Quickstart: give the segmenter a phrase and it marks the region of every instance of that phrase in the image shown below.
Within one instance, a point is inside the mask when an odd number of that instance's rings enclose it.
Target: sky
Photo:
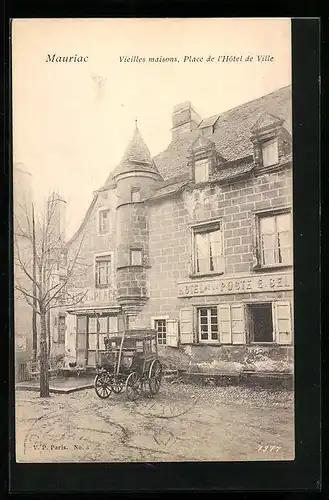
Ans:
[[[13,132],[13,146],[14,162],[21,162],[32,173],[34,196],[38,207],[50,191],[57,189],[67,202],[67,225],[66,236],[70,237],[78,228],[92,199],[93,192],[103,185],[107,177],[119,162],[133,133],[136,119],[141,133],[153,156],[165,149],[171,140],[172,112],[176,104],[188,100],[203,119],[291,84],[291,19],[224,19],[18,19],[13,21],[12,44]],[[48,54],[60,56],[88,56],[86,63],[56,63],[46,62]],[[218,56],[225,55],[242,56],[243,62],[217,62]],[[176,57],[179,62],[149,63],[148,57]],[[145,58],[146,63],[120,62],[122,56]],[[272,62],[257,62],[257,55],[273,56]],[[184,57],[204,59],[198,62],[190,60],[184,63]],[[244,61],[248,55],[254,56],[252,62]],[[208,56],[214,57],[214,61],[206,62]]]

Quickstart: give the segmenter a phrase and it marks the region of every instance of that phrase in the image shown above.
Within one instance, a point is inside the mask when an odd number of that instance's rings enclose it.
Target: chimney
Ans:
[[[201,118],[194,110],[192,106],[190,101],[186,101],[175,106],[173,110],[172,121],[172,140],[178,140],[184,135],[196,129],[201,122]]]

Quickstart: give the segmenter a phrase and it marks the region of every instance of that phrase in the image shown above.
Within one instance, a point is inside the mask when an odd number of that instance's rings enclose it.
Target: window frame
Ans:
[[[211,221],[203,222],[196,224],[191,225],[191,237],[192,269],[191,276],[195,277],[206,276],[211,276],[220,275],[224,274],[225,270],[224,238],[223,223],[223,218]],[[210,269],[204,272],[197,272],[197,256],[196,239],[196,235],[202,233],[208,233],[212,232],[210,228],[214,228],[214,230],[220,230],[222,234],[221,239],[221,253],[219,257],[223,263],[223,269],[219,270],[215,270],[211,271]]]
[[[279,146],[278,137],[274,136],[276,137],[271,137],[263,140],[260,145],[261,151],[261,156],[262,166],[265,168],[269,168],[279,164],[280,159],[279,156]],[[273,163],[265,164],[264,159],[264,149],[271,143],[276,145],[277,161]]]
[[[294,249],[293,234],[293,216],[291,206],[287,206],[275,209],[271,208],[266,210],[258,211],[254,212],[254,233],[255,237],[254,241],[255,263],[252,270],[258,271],[257,270],[286,268],[293,267],[293,253]],[[261,240],[260,219],[268,217],[276,217],[287,213],[290,217],[290,229],[291,245],[290,249],[291,255],[291,259],[290,263],[280,263],[266,264],[268,265],[262,263],[262,247]]]
[[[95,288],[100,289],[109,288],[113,279],[113,252],[105,252],[107,253],[98,254],[94,255],[94,270],[95,284]],[[99,284],[98,281],[98,275],[99,277],[98,268],[98,264],[101,262],[108,262],[109,264],[108,277],[108,282],[105,284]]]
[[[131,190],[131,202],[133,203],[137,203],[141,202],[141,189],[138,187],[132,187]],[[134,200],[133,197],[134,193],[138,193],[139,197],[139,199],[138,200]]]
[[[65,315],[60,313],[58,316],[58,325],[57,323],[58,331],[58,344],[65,344],[65,340],[66,324],[66,319]],[[60,328],[61,323],[63,320],[63,327],[64,325],[63,332]]]
[[[166,346],[167,344],[167,321],[168,317],[156,317],[158,318],[153,318],[153,326],[157,333],[157,342],[159,346]],[[164,322],[165,332],[161,332],[162,334],[164,333],[165,335],[165,342],[159,342],[159,333],[160,333],[157,329],[157,322],[158,322],[160,321]]]
[[[198,158],[194,160],[193,173],[193,177],[195,185],[196,184],[200,184],[204,183],[209,182],[211,169],[212,163],[210,158],[208,157],[201,157],[203,158]],[[196,167],[201,165],[200,164],[206,167],[206,179],[204,180],[197,180],[196,177]]]
[[[219,316],[218,305],[213,305],[209,304],[211,305],[196,306],[196,310],[197,332],[197,344],[220,344],[220,335],[219,320]],[[203,340],[201,337],[201,323],[200,314],[201,310],[207,310],[207,314],[208,338]],[[211,323],[211,319],[212,317],[211,312],[212,308],[216,310],[217,326],[217,339],[212,339],[211,336],[212,333],[211,328],[212,324]]]
[[[271,209],[264,211],[255,213],[256,217],[257,253],[257,268],[262,269],[282,268],[289,267],[293,267],[293,252],[294,248],[293,239],[293,219],[292,212],[290,206],[285,208],[277,209],[275,210]],[[291,239],[290,256],[290,263],[275,262],[272,264],[264,264],[262,254],[262,242],[261,238],[262,234],[260,229],[261,219],[266,218],[273,217],[275,221],[279,215],[283,215],[286,214],[290,216],[290,235]]]
[[[130,266],[135,267],[142,267],[143,265],[143,249],[141,248],[130,248]],[[140,264],[133,263],[133,253],[136,252],[140,252]]]
[[[246,341],[246,345],[275,345],[277,344],[276,340],[275,321],[273,306],[273,303],[276,301],[273,299],[266,299],[268,300],[253,301],[245,302],[244,306],[245,310],[246,322],[247,337]],[[272,330],[272,340],[270,341],[258,340],[260,341],[254,340],[254,333],[251,329],[251,317],[252,311],[250,309],[260,307],[268,306],[271,310]]]
[[[111,209],[108,207],[103,207],[105,208],[100,208],[98,211],[98,233],[102,235],[109,234],[110,232],[110,217]],[[108,212],[108,226],[106,231],[102,230],[101,225],[101,215],[106,212],[107,214]]]

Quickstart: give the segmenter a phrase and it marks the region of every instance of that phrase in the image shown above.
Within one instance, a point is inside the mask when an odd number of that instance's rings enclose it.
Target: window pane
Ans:
[[[86,333],[87,329],[87,317],[85,316],[77,316],[77,332],[80,333]]]
[[[208,180],[209,176],[209,160],[200,160],[195,162],[195,181],[196,183],[209,181]]]
[[[278,149],[277,140],[275,139],[276,140],[269,141],[264,144],[262,148],[263,164],[265,166],[269,166],[278,163]]]
[[[260,228],[261,234],[268,234],[275,233],[275,218],[273,217],[264,217],[260,218]]]
[[[100,334],[99,337],[99,350],[106,350],[105,344],[104,341],[106,334]]]
[[[132,250],[131,253],[131,265],[142,265],[142,254],[141,250]]]
[[[100,262],[96,262],[97,284],[101,285],[105,285],[109,284],[110,269],[110,265],[111,265],[110,261],[98,261]]]
[[[286,214],[281,214],[276,217],[277,227],[277,231],[279,232],[290,231],[291,225],[291,215],[288,213],[284,213]]]
[[[100,333],[107,333],[108,329],[107,320],[109,319],[106,317],[100,317],[99,319],[99,323]]]
[[[88,322],[88,329],[89,333],[97,333],[97,319],[92,317],[89,317]]]
[[[140,191],[136,189],[135,189],[133,190],[132,190],[131,194],[131,198],[132,202],[139,202],[140,200]]]
[[[97,346],[97,334],[89,334],[88,337],[88,349],[95,350],[96,350]]]

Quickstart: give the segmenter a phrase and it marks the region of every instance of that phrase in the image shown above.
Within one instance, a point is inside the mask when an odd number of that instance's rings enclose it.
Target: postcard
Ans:
[[[291,43],[291,20],[287,18],[195,18],[77,19],[15,19],[12,23],[13,162],[14,196],[14,302],[16,462],[20,463],[293,461],[295,456],[294,423],[294,338]]]

